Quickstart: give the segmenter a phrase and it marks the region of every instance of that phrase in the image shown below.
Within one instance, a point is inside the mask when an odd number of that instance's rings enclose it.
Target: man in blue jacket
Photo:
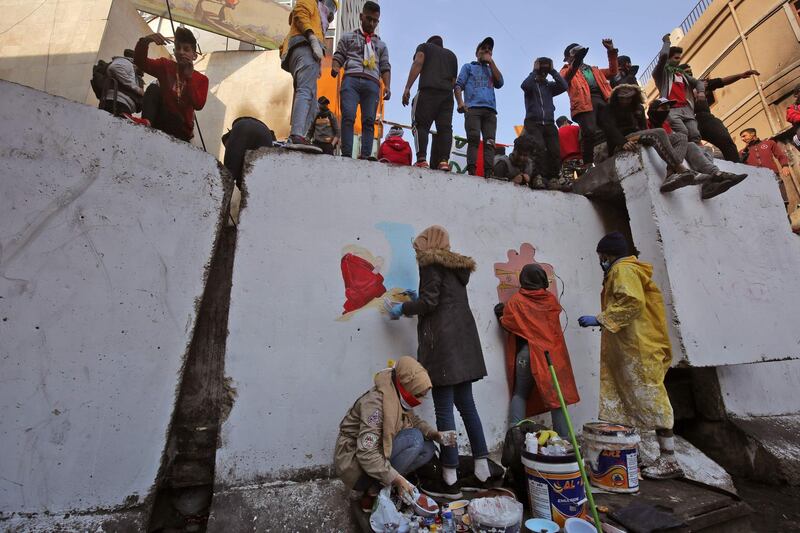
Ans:
[[[477,60],[462,66],[454,89],[458,112],[465,114],[465,129],[468,141],[467,156],[467,170],[470,175],[477,175],[476,171],[478,150],[482,134],[484,145],[484,178],[492,177],[497,123],[497,115],[495,91],[503,86],[503,77],[493,59],[494,40],[488,36],[477,46],[476,53]]]
[[[525,132],[532,137],[539,149],[540,157],[537,167],[540,171],[548,189],[571,191],[571,183],[560,178],[560,148],[558,130],[555,125],[554,116],[555,107],[553,101],[554,97],[567,91],[569,85],[554,67],[551,58],[541,57],[535,60],[533,70],[521,85],[525,97],[526,115],[524,126]],[[552,76],[552,81],[547,80],[548,75]]]

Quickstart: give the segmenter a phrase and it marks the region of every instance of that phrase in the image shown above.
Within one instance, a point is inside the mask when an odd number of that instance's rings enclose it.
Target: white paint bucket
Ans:
[[[522,455],[522,462],[525,468],[531,512],[534,517],[551,520],[562,527],[567,519],[573,517],[583,517],[587,515],[585,489],[574,453],[564,456],[549,456],[531,453],[524,451]]]
[[[583,455],[589,465],[590,480],[591,484],[608,491],[622,493],[634,493],[639,491],[638,466],[638,444],[641,440],[635,428],[619,424],[600,422],[594,422],[583,425]]]

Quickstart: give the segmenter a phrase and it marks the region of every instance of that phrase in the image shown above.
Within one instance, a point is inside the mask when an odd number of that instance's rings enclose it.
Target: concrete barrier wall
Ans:
[[[775,178],[771,171],[718,161],[720,169],[751,174],[746,180],[724,194],[706,201],[701,201],[699,187],[687,187],[668,194],[661,194],[658,189],[663,180],[665,167],[652,150],[645,150],[643,171],[635,171],[636,158],[621,158],[616,161],[618,174],[627,176],[622,181],[634,242],[642,252],[642,258],[655,264],[655,279],[664,292],[670,316],[680,344],[675,345],[676,359],[681,350],[690,366],[730,365],[800,357],[800,331],[790,310],[800,301],[800,278],[796,275],[800,262],[800,239],[791,232]]]
[[[417,352],[416,318],[389,322],[377,308],[368,307],[342,318],[345,294],[340,265],[344,250],[368,257],[384,276],[386,290],[416,288],[419,279],[410,240],[430,224],[441,224],[450,229],[453,250],[474,257],[479,265],[467,289],[479,330],[489,375],[473,387],[490,447],[498,446],[505,433],[509,394],[506,382],[501,332],[492,310],[498,299],[494,263],[507,261],[507,251],[528,242],[536,246],[535,260],[553,265],[569,322],[562,318],[582,401],[572,412],[578,425],[597,416],[599,349],[599,332],[578,328],[577,316],[598,311],[602,275],[594,249],[603,232],[599,218],[588,200],[578,195],[524,189],[502,182],[419,169],[267,150],[255,161],[246,179],[246,205],[242,212],[233,281],[225,371],[238,396],[222,431],[216,471],[217,485],[237,485],[253,480],[296,476],[299,471],[329,467],[340,420],[356,398],[371,387],[373,374],[385,366],[387,359]],[[428,420],[434,421],[430,399],[421,410]]]
[[[202,294],[206,269],[216,238],[224,196],[221,174],[214,158],[184,143],[111,117],[105,112],[7,82],[0,82],[0,383],[0,514],[101,510],[139,504],[153,486],[161,460],[184,356],[193,331],[197,301]]]

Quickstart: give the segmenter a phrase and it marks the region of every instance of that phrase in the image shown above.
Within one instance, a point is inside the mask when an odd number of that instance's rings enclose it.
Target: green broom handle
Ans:
[[[584,463],[576,437],[575,433],[559,383],[554,367],[550,358],[549,350],[544,352],[557,394],[563,414],[567,423],[571,442],[574,450],[582,479],[584,483],[586,494],[596,529],[599,533],[603,532],[601,523],[591,490],[588,477],[586,473]]]

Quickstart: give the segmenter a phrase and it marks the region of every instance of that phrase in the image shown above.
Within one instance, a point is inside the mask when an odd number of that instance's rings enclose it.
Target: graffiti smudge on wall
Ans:
[[[505,303],[520,289],[519,279],[519,275],[523,267],[528,264],[534,263],[540,265],[547,274],[549,282],[549,290],[558,298],[559,296],[556,278],[553,266],[549,264],[541,263],[535,260],[536,249],[531,243],[521,243],[519,251],[512,249],[507,252],[507,262],[494,264],[495,275],[499,281],[497,289],[498,295],[500,302]]]

